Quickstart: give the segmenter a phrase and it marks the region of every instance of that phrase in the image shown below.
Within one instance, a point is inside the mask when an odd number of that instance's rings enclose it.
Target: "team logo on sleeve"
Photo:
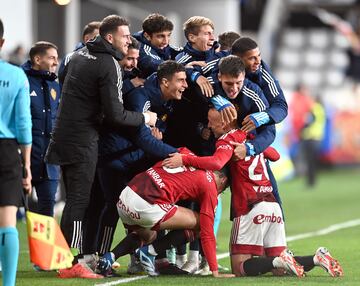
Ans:
[[[50,93],[51,96],[53,100],[56,100],[57,95],[57,91],[56,93],[55,89],[51,88]]]

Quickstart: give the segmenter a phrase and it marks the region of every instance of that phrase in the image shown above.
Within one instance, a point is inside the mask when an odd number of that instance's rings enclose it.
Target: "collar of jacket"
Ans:
[[[166,113],[171,113],[172,111],[173,100],[169,100],[167,101],[163,99],[163,97],[158,79],[156,72],[155,72],[147,78],[144,84],[144,88],[146,88],[149,93],[151,100],[152,105],[154,108],[162,106],[166,111]]]
[[[184,48],[184,52],[186,52],[191,55],[196,59],[194,60],[203,60],[205,61],[209,59],[214,56],[216,48],[220,45],[216,42],[215,41],[213,45],[210,50],[204,51],[199,51],[193,48],[191,44],[188,42],[187,42]]]
[[[41,70],[36,70],[32,69],[30,59],[21,66],[22,67],[27,76],[36,77],[37,77],[41,78],[45,80],[52,81],[56,80],[57,77],[55,73],[49,71]]]
[[[134,34],[133,33],[133,37],[143,44],[145,44],[151,47],[157,54],[160,58],[164,59],[168,59],[170,56],[170,49],[169,45],[163,49],[160,49],[154,46],[146,39],[144,35],[144,31],[140,31]]]
[[[99,35],[97,37],[92,40],[89,40],[86,44],[86,46],[91,53],[102,53],[109,54],[119,61],[123,59],[124,55],[118,50],[112,46],[109,42],[104,39]]]

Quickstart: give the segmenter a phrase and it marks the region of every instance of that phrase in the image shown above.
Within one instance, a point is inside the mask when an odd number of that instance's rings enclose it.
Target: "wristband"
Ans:
[[[254,147],[251,143],[247,142],[246,144],[245,142],[246,150],[246,155],[249,156],[255,155],[255,152]]]
[[[270,120],[270,119],[269,115],[265,112],[258,112],[250,115],[251,120],[253,121],[256,127],[258,127],[262,125],[267,124]]]

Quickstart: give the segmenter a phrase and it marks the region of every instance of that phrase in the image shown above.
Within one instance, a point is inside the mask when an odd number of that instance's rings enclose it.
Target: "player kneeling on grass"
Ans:
[[[234,150],[234,145],[245,142],[248,134],[238,129],[235,121],[226,126],[222,121],[220,113],[213,108],[208,111],[208,126],[212,131],[217,139],[215,152],[212,156],[200,157],[183,154],[172,154],[170,158],[164,160],[163,165],[168,168],[188,168],[192,167],[214,171],[223,168],[225,164],[229,162],[231,173],[231,200],[233,225],[230,242],[232,272],[237,276],[254,276],[272,271],[276,274],[281,274],[281,270],[302,277],[305,271],[309,271],[315,266],[321,266],[333,277],[342,276],[343,272],[339,263],[332,257],[326,248],[320,247],[314,256],[293,257],[292,253],[286,248],[285,228],[281,210],[272,192],[272,186],[266,168],[265,160],[269,159],[273,161],[278,160],[280,156],[275,149],[269,147],[262,153],[239,160],[231,160]],[[269,257],[252,257],[265,255]],[[280,271],[273,271],[278,268]]]
[[[177,169],[170,169],[161,166],[162,162],[159,162],[146,171],[139,174],[131,180],[126,188],[122,191],[117,205],[120,217],[125,227],[129,230],[129,234],[109,253],[103,255],[98,264],[98,270],[105,275],[111,269],[111,265],[118,257],[135,251],[143,267],[149,275],[154,276],[158,275],[155,269],[154,260],[158,252],[168,249],[171,245],[176,246],[192,240],[199,232],[203,249],[211,270],[214,277],[233,277],[233,274],[219,274],[216,258],[216,244],[213,230],[214,212],[217,205],[217,197],[225,188],[227,184],[227,176],[221,171],[214,172],[182,167]],[[200,204],[200,213],[175,205],[179,200],[191,200]],[[156,241],[157,230],[172,230],[164,237]],[[180,151],[192,155],[186,148]]]

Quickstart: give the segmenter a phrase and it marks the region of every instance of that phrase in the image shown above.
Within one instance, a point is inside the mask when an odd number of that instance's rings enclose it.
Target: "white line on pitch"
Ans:
[[[127,278],[125,278],[109,282],[100,284],[96,284],[93,286],[109,286],[121,284],[126,283],[137,280],[143,279],[148,277],[147,275],[145,276],[138,276]]]
[[[312,237],[319,236],[331,233],[332,232],[338,231],[338,230],[352,227],[360,225],[360,219],[354,219],[356,220],[352,220],[337,224],[331,225],[328,227],[315,231],[296,235],[287,237],[287,241],[289,242]],[[225,258],[229,256],[229,252],[225,253],[224,253],[217,255],[217,259],[219,260]]]

